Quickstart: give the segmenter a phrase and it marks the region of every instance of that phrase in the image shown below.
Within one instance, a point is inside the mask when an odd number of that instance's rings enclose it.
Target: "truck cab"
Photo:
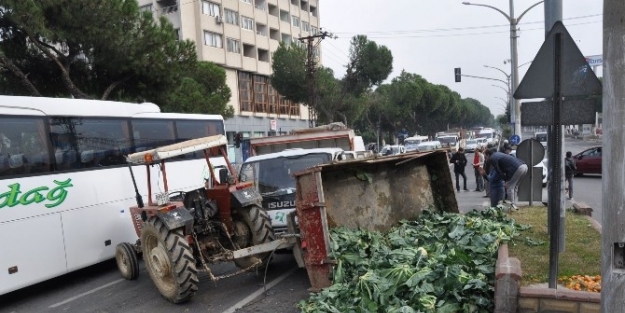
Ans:
[[[243,163],[239,173],[239,181],[244,182],[252,182],[253,186],[262,196],[262,207],[266,209],[270,216],[273,229],[275,234],[284,233],[287,229],[286,217],[288,213],[295,210],[295,197],[296,181],[293,174],[314,166],[344,159],[358,159],[360,154],[344,156],[344,151],[340,148],[326,148],[304,149],[289,149],[279,152],[250,157]]]

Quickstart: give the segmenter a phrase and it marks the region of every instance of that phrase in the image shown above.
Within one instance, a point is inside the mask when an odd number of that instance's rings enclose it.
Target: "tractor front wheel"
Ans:
[[[269,215],[264,208],[257,205],[251,205],[244,208],[238,209],[233,212],[234,228],[234,242],[240,249],[272,241],[275,239]],[[269,261],[270,253],[267,252],[233,260],[237,267],[244,269],[252,266],[259,261],[262,261],[260,267],[265,267]]]
[[[198,289],[198,281],[193,252],[186,239],[181,229],[168,230],[164,223],[155,217],[151,217],[143,226],[141,232],[141,244],[143,253],[143,257],[149,274],[152,280],[162,295],[167,299],[173,303],[179,303],[184,302],[192,298]]]
[[[116,252],[115,257],[118,268],[124,279],[130,280],[134,280],[138,278],[139,274],[139,263],[137,254],[134,248],[131,244],[126,242],[122,242],[116,246]]]

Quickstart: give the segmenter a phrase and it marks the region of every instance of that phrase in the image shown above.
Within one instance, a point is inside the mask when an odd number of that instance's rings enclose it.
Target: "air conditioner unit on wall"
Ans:
[[[221,24],[223,21],[222,16],[216,16],[216,22],[217,24]]]

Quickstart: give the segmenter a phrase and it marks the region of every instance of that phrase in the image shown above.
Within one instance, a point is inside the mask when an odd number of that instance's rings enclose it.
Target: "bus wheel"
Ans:
[[[234,225],[234,242],[240,249],[255,245],[269,242],[275,239],[269,215],[263,208],[257,205],[253,205],[236,210],[233,215]],[[233,260],[237,267],[244,269],[252,266],[259,261],[261,261],[260,267],[265,267],[269,261],[270,252],[259,254]]]
[[[164,297],[173,303],[179,303],[184,302],[192,298],[198,289],[198,281],[193,252],[186,239],[181,229],[168,230],[164,223],[155,217],[151,217],[143,226],[141,232],[141,242],[144,260],[149,274],[152,280],[162,295]]]
[[[124,279],[130,280],[134,280],[138,278],[139,274],[139,263],[137,254],[133,246],[130,243],[124,242],[116,245],[116,252],[115,257],[118,268]]]

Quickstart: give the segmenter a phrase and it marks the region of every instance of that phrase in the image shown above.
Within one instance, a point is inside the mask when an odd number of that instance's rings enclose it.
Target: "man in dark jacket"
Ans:
[[[566,181],[568,184],[568,199],[571,200],[573,196],[573,176],[574,176],[577,169],[575,162],[572,157],[572,152],[567,150],[565,160],[565,177]]]
[[[463,177],[464,185],[464,190],[469,191],[467,187],[467,177],[465,173],[465,169],[467,162],[466,156],[465,156],[463,148],[459,148],[457,152],[453,154],[452,158],[450,159],[450,163],[454,163],[454,171],[456,179],[456,188],[459,193],[460,188],[459,177],[461,176]]]
[[[527,173],[528,169],[527,165],[520,159],[511,155],[499,152],[494,152],[489,150],[485,152],[492,166],[491,171],[494,170],[498,171],[498,172],[505,182],[506,192],[509,200],[513,209],[517,210],[518,190],[519,184],[524,175]]]

